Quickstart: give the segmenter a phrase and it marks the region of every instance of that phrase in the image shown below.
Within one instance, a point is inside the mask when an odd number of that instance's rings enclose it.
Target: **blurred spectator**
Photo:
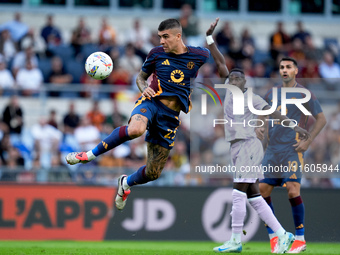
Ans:
[[[43,83],[43,75],[40,69],[36,68],[32,63],[30,59],[27,59],[25,68],[21,68],[18,72],[17,74],[16,81],[18,85],[22,90],[22,94],[26,96],[37,95],[38,95],[39,91],[40,88]]]
[[[15,82],[12,74],[7,68],[6,70],[6,65],[4,57],[0,54],[0,96],[3,92],[3,90],[13,89],[15,84]]]
[[[44,40],[46,44],[46,48],[49,49],[53,47],[58,46],[62,43],[62,39],[61,34],[59,30],[54,24],[54,19],[53,15],[49,15],[48,14],[47,19],[45,26],[41,29],[41,36]]]
[[[18,97],[13,95],[10,99],[9,103],[5,108],[3,112],[3,122],[8,126],[10,134],[15,134],[19,135],[21,134],[23,125],[24,125],[23,120],[23,112],[19,104]]]
[[[334,58],[331,52],[327,51],[325,51],[323,57],[323,62],[319,65],[319,69],[321,77],[324,78],[328,79],[328,78],[340,78],[340,68],[339,64],[335,63]],[[334,83],[335,82],[337,81],[334,79]],[[338,79],[336,80],[339,81]]]
[[[301,72],[301,78],[310,79],[316,78],[320,78],[318,65],[317,61],[316,61],[312,59],[306,59],[305,63],[307,64],[302,68]],[[312,80],[311,82],[313,82]]]
[[[230,48],[231,44],[234,40],[235,39],[229,22],[227,20],[224,24],[222,29],[217,33],[216,37],[216,41],[218,45],[219,48],[221,49],[222,53],[228,53],[228,52]]]
[[[110,49],[114,46],[116,45],[116,31],[109,25],[106,17],[105,16],[102,20],[102,25],[99,32],[99,46],[100,46],[102,51],[106,51]]]
[[[13,62],[12,69],[14,76],[16,76],[19,69],[25,67],[28,59],[29,59],[33,66],[37,67],[38,65],[38,59],[34,51],[32,46],[27,46],[24,50],[17,53],[14,57]]]
[[[9,63],[14,57],[18,50],[18,46],[11,37],[11,36],[8,30],[6,29],[2,31],[0,35],[0,55],[1,53],[4,57],[6,62]]]
[[[20,42],[19,49],[20,50],[26,49],[28,47],[33,47],[33,51],[36,53],[41,54],[45,53],[44,52],[45,47],[43,42],[41,38],[40,37],[36,37],[34,30],[34,29],[31,28],[27,33],[21,40]]]
[[[250,33],[248,28],[244,28],[241,34],[241,38],[242,46],[243,47],[247,44],[251,45],[251,46],[255,47],[255,43],[254,39]]]
[[[185,38],[187,41],[188,45],[199,46],[201,46],[198,27],[199,23],[199,21],[197,17],[193,14],[193,12],[192,8],[190,4],[183,4],[181,8],[181,13],[179,18],[178,19],[182,27],[183,34]]]
[[[138,74],[141,69],[143,63],[140,57],[135,54],[135,49],[132,43],[128,43],[125,48],[125,53],[119,60],[119,64],[121,68],[128,71],[131,77],[132,77]]]
[[[276,31],[271,35],[270,40],[270,50],[271,56],[273,60],[276,60],[279,53],[285,53],[289,52],[290,48],[290,44],[291,40],[288,34],[284,31],[283,24],[282,22],[278,22]]]
[[[14,20],[10,21],[7,22],[1,25],[0,26],[0,31],[4,30],[5,29],[9,31],[13,40],[16,42],[18,42],[25,36],[28,31],[28,26],[24,23],[21,20],[21,13],[16,12],[14,15]]]
[[[297,31],[292,37],[292,41],[293,41],[297,38],[301,40],[302,44],[306,44],[306,37],[311,37],[311,35],[308,31],[304,30],[303,25],[304,24],[300,21],[297,21],[296,25],[297,27]]]
[[[313,42],[313,40],[311,36],[306,36],[305,38],[305,42],[304,49],[303,47],[306,57],[306,58],[311,59],[315,61],[320,61],[318,60],[322,59],[323,53],[321,49],[316,48]]]
[[[134,169],[138,168],[141,165],[145,164],[147,151],[146,144],[145,144],[143,139],[135,139],[129,143],[130,150],[128,155],[124,158],[124,162],[123,163],[125,167],[128,167]]]
[[[98,129],[93,125],[91,123],[90,119],[84,116],[81,120],[81,125],[75,129],[75,130],[74,134],[77,141],[80,146],[80,150],[82,151],[86,151],[91,150],[100,142],[100,133]]]
[[[47,124],[48,124],[56,128],[57,129],[58,129],[58,125],[57,118],[56,110],[55,109],[51,109],[49,115],[47,122]]]
[[[151,34],[149,29],[141,24],[141,20],[137,18],[133,22],[133,28],[127,31],[126,38],[127,43],[132,43],[135,48],[142,51],[147,54],[150,50],[147,45],[148,45]]]
[[[105,120],[105,116],[101,111],[99,107],[99,101],[94,101],[93,104],[92,109],[86,115],[86,116],[90,121],[92,125],[93,125],[100,131],[102,130],[102,126]]]
[[[80,81],[83,85],[84,83],[85,88],[83,90],[80,94],[83,98],[84,97],[98,98],[99,94],[99,89],[102,82],[101,80],[97,80],[88,75],[85,71],[81,76]]]
[[[59,158],[59,144],[62,138],[62,134],[59,130],[52,126],[47,123],[46,117],[41,117],[38,123],[32,126],[31,131],[34,140],[35,146],[35,160],[37,160],[42,168],[47,169],[51,167],[54,156],[55,157]]]
[[[124,125],[127,124],[128,118],[120,112],[117,99],[113,99],[112,102],[112,109],[111,114],[106,116],[105,124],[106,124],[110,125],[112,129],[110,133],[116,128]]]
[[[256,78],[269,78],[269,76],[266,71],[266,67],[265,67],[264,63],[258,62],[260,63],[256,63],[253,70],[253,77]]]
[[[82,50],[82,46],[87,44],[91,43],[91,36],[90,31],[86,26],[85,21],[83,17],[79,18],[79,19],[77,27],[73,30],[71,41],[71,45],[74,49],[74,54],[76,58],[79,54],[80,54]]]
[[[289,56],[293,58],[298,62],[298,66],[304,66],[306,58],[304,50],[304,46],[300,38],[295,38],[292,43],[292,48],[290,52],[289,51]]]
[[[58,88],[67,86],[68,84],[72,82],[73,78],[71,74],[67,73],[62,60],[60,57],[56,56],[52,58],[51,63],[51,71],[48,76],[48,81]],[[49,96],[59,96],[61,92],[57,91],[51,91]]]
[[[73,102],[70,102],[69,107],[69,109],[67,113],[64,117],[63,121],[64,127],[64,133],[71,133],[71,135],[74,131],[74,129],[78,127],[80,120],[79,116],[76,112],[75,110],[75,106]]]

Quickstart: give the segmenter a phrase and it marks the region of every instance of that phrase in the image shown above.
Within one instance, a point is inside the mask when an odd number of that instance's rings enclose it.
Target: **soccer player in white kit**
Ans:
[[[252,207],[255,209],[259,216],[279,237],[276,253],[283,253],[287,251],[290,245],[294,240],[294,235],[286,231],[278,221],[270,208],[260,194],[258,178],[262,177],[261,171],[258,172],[242,171],[247,166],[251,167],[256,166],[261,170],[261,163],[263,156],[263,148],[261,142],[256,136],[254,127],[239,125],[232,125],[226,124],[225,133],[227,141],[230,142],[231,155],[233,164],[236,168],[232,195],[233,199],[233,203],[231,215],[232,217],[232,237],[222,245],[214,248],[213,250],[218,253],[242,252],[241,235],[246,214],[246,205],[247,199]],[[258,110],[266,110],[271,108],[266,101],[259,96],[251,93],[245,86],[246,80],[243,71],[239,69],[232,69],[229,75],[223,55],[220,53],[211,36],[219,20],[217,19],[206,32],[209,49],[217,65],[218,71],[221,78],[229,78],[228,84],[236,86],[243,91],[245,100],[244,115],[234,115],[233,110],[234,99],[231,91],[227,89],[224,104],[224,115],[228,122],[248,123],[249,120],[257,118],[249,109],[247,103],[247,98],[252,96],[254,108]],[[307,131],[290,123],[293,129],[306,139],[310,136]],[[277,111],[271,114],[272,118],[282,121],[288,118],[282,115]]]

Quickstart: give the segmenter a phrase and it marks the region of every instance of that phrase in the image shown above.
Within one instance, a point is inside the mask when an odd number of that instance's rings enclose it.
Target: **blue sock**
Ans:
[[[132,174],[127,177],[127,183],[130,187],[135,185],[144,184],[150,181],[152,181],[146,176],[145,171],[146,167],[145,165],[141,167],[136,171],[136,172]]]
[[[274,211],[273,202],[272,204],[271,197],[269,196],[263,199],[267,202],[267,203],[275,215]],[[274,232],[269,226],[265,225],[267,229],[268,234],[274,234]]]
[[[296,230],[296,235],[303,236],[304,234],[304,218],[305,210],[303,202],[301,196],[300,196],[293,198],[289,199],[289,200],[291,204],[294,221],[295,226]]]
[[[117,128],[107,137],[92,150],[92,153],[96,156],[97,156],[106,152],[131,139],[128,134],[128,126],[122,126]]]

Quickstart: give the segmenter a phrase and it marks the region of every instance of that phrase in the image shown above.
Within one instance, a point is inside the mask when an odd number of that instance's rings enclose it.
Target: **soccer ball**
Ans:
[[[85,63],[85,67],[86,73],[92,77],[93,78],[98,80],[102,80],[108,77],[112,71],[113,67],[112,58],[111,60],[110,56],[103,52],[93,52],[87,59]]]

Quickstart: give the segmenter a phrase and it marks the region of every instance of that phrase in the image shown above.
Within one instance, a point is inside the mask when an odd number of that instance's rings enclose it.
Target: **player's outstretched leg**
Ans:
[[[134,173],[129,176],[123,175],[119,177],[118,184],[118,189],[115,201],[117,209],[121,210],[125,207],[126,203],[127,197],[130,193],[130,188],[133,186],[147,183],[148,182],[156,180],[160,175],[164,167],[169,155],[170,150],[159,145],[150,143],[148,141],[147,146],[147,164],[141,167]]]
[[[97,145],[94,149],[87,152],[74,152],[70,153],[66,156],[66,160],[68,164],[73,165],[79,163],[86,163],[94,159],[101,154],[102,154],[129,140],[134,138],[135,137],[130,137],[128,133],[128,126],[124,126],[116,128],[108,137],[107,137]]]

